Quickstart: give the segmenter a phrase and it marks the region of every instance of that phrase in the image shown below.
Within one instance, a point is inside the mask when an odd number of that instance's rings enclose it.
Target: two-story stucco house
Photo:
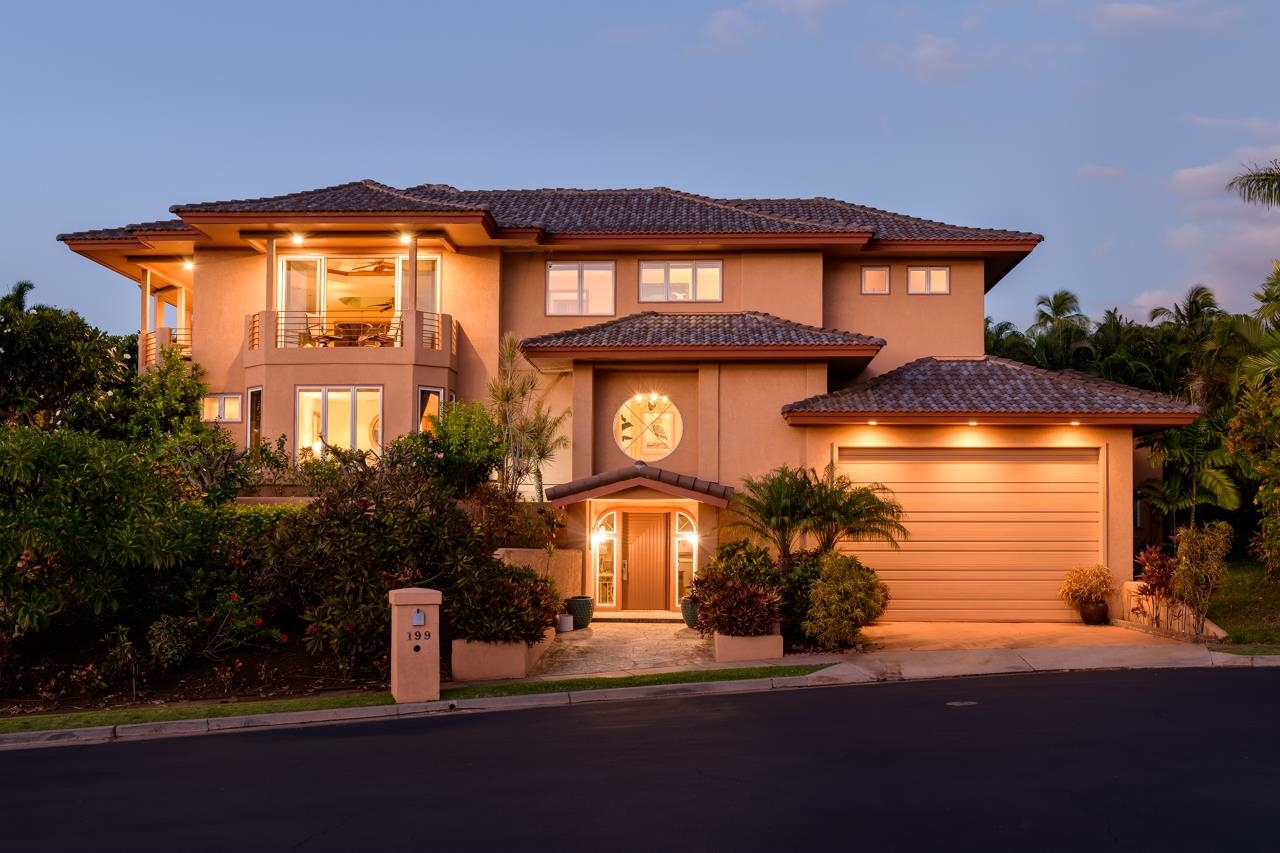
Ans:
[[[204,368],[211,391],[205,410],[247,444],[285,434],[294,452],[330,444],[378,450],[388,438],[413,430],[449,398],[484,400],[503,333],[518,334],[551,411],[571,410],[571,447],[546,473],[549,499],[568,510],[571,534],[588,552],[583,582],[601,609],[673,609],[721,530],[733,486],[782,464],[822,467],[833,460],[860,481],[886,483],[904,506],[911,535],[901,548],[857,546],[892,589],[891,619],[1068,620],[1076,617],[1054,597],[1063,573],[1072,566],[1103,561],[1127,580],[1132,553],[1133,431],[1188,423],[1197,413],[1179,401],[1078,374],[1048,372],[983,356],[983,297],[1041,242],[1037,234],[953,226],[828,199],[715,199],[667,189],[462,191],[436,183],[403,189],[365,181],[282,196],[173,206],[177,219],[60,235],[70,248],[140,284],[140,361],[145,368],[159,345],[176,340]]]

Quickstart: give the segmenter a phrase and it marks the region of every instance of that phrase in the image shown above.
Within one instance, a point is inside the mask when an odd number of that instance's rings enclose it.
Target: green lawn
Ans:
[[[7,733],[262,714],[375,706],[392,704],[389,692],[370,692],[361,694],[323,695],[288,699],[138,708],[13,717],[0,719],[0,733]],[[805,675],[825,667],[829,664],[810,664],[690,671],[607,678],[582,678],[548,681],[515,682],[442,689],[442,699],[449,700],[592,690],[612,688],[724,681]]]
[[[1238,560],[1233,563],[1227,580],[1213,598],[1208,613],[1209,618],[1227,631],[1233,644],[1280,644],[1280,583],[1267,583],[1262,566],[1255,560]]]

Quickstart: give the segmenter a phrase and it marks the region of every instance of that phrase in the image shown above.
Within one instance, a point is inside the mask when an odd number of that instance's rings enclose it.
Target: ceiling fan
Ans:
[[[359,264],[352,267],[351,272],[378,273],[392,272],[395,268],[395,262],[389,259],[379,258],[363,264]]]

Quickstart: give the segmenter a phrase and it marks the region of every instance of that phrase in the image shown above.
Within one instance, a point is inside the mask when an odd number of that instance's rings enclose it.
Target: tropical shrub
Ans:
[[[803,626],[809,615],[811,603],[811,588],[820,576],[821,568],[822,552],[815,550],[803,550],[793,553],[793,560],[790,570],[781,576],[781,628],[785,641],[793,644],[802,640],[806,637]]]
[[[528,503],[495,483],[484,483],[472,491],[459,505],[472,521],[485,553],[490,553],[498,548],[544,548],[550,546],[564,523],[562,514],[557,509]]]
[[[803,624],[804,631],[819,647],[829,650],[843,649],[853,645],[861,628],[872,622],[884,612],[889,600],[889,591],[873,570],[864,566],[853,556],[828,553],[820,559],[820,575],[811,587],[809,614]]]
[[[157,613],[174,594],[173,578],[209,550],[215,528],[209,510],[199,502],[186,500],[172,480],[158,473],[150,460],[123,444],[65,430],[49,432],[28,428],[4,428],[0,430],[0,631],[12,639],[50,626],[56,620],[66,625],[105,631],[105,617],[127,603],[130,615]]]
[[[525,566],[511,566],[495,560],[479,560],[459,575],[454,586],[444,599],[444,618],[453,637],[460,639],[481,642],[523,642],[532,645],[543,640],[545,631],[554,626],[561,600],[552,580]]]
[[[1177,566],[1173,574],[1173,594],[1191,610],[1196,636],[1202,636],[1208,607],[1213,594],[1226,578],[1228,570],[1227,557],[1231,546],[1233,529],[1223,521],[1209,523],[1201,528],[1193,527],[1179,528],[1176,535]]]
[[[389,467],[405,467],[424,477],[436,479],[443,490],[455,497],[464,497],[486,481],[501,467],[504,457],[504,447],[501,429],[480,403],[451,403],[446,405],[441,416],[430,416],[430,428],[395,439],[385,449],[382,462]]]
[[[742,540],[721,544],[715,555],[694,578],[689,595],[697,606],[697,627],[703,634],[718,633],[729,636],[760,636],[772,633],[780,621],[782,575],[765,550]]]
[[[1177,563],[1176,558],[1161,547],[1152,545],[1143,549],[1135,559],[1135,563],[1142,570],[1137,579],[1139,583],[1137,595],[1146,600],[1146,606],[1138,605],[1132,609],[1132,614],[1148,621],[1152,627],[1161,627],[1162,622],[1174,600],[1173,589],[1173,578]]]
[[[348,461],[337,481],[320,491],[315,500],[292,515],[281,518],[269,539],[269,559],[264,569],[269,588],[290,596],[289,604],[308,621],[304,643],[310,652],[331,654],[346,671],[385,653],[389,643],[389,589],[417,585],[448,589],[461,571],[484,554],[469,519],[434,480],[421,478],[407,467],[374,466]]]
[[[1068,571],[1058,591],[1058,596],[1070,606],[1077,608],[1085,604],[1104,601],[1114,591],[1114,578],[1109,568],[1101,565],[1074,568]]]

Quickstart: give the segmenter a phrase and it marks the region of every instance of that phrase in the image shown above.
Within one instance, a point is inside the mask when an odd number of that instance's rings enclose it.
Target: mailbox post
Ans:
[[[437,700],[440,696],[439,612],[442,596],[441,591],[423,588],[406,588],[389,591],[391,610],[391,694],[396,703]]]

